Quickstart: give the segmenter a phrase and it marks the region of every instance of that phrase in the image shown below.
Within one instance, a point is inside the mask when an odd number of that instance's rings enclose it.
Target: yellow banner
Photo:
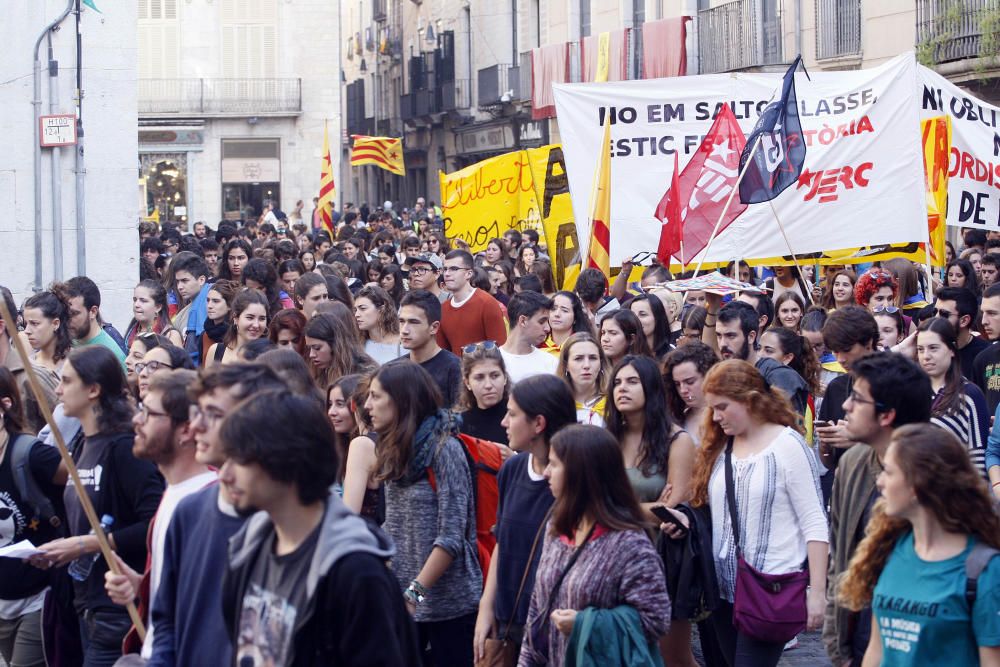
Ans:
[[[439,173],[445,235],[450,239],[460,238],[466,241],[473,253],[484,250],[491,238],[501,237],[506,230],[537,230],[551,260],[557,285],[561,285],[566,267],[578,256],[578,245],[566,171],[561,146],[556,144],[513,152],[485,160],[450,174]]]
[[[608,80],[610,53],[610,32],[604,32],[599,34],[598,43],[598,47],[597,70],[595,76],[595,82],[607,82]]]
[[[929,238],[931,247],[931,264],[940,267],[945,266],[945,237],[950,153],[951,149],[951,116],[944,115],[921,120],[923,144]]]

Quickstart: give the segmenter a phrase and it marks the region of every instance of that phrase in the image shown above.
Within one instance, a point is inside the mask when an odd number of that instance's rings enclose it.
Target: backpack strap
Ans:
[[[977,542],[972,549],[966,559],[965,564],[966,583],[965,590],[965,597],[971,611],[974,605],[977,595],[978,579],[992,558],[1000,554],[999,550],[983,543]]]
[[[29,434],[18,434],[10,444],[11,466],[12,474],[17,491],[21,498],[29,505],[39,518],[55,527],[59,526],[61,522],[51,501],[38,485],[30,467],[30,452],[37,439]]]

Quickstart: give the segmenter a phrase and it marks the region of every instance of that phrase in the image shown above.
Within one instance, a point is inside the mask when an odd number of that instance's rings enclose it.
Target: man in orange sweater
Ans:
[[[453,250],[445,256],[443,271],[445,288],[450,294],[450,298],[442,304],[441,325],[437,334],[438,345],[461,357],[466,345],[488,340],[495,341],[498,347],[506,342],[507,332],[500,304],[489,294],[472,286],[470,282],[473,275],[474,262],[471,254],[463,250]]]

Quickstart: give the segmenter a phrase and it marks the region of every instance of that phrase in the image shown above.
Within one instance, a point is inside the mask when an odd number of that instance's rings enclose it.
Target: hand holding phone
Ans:
[[[677,517],[673,511],[664,506],[658,505],[650,507],[650,510],[658,519],[682,532],[687,530],[688,526],[686,525]]]

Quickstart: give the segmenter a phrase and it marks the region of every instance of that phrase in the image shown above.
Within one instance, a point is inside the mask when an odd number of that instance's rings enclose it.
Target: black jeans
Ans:
[[[122,642],[131,625],[131,620],[123,607],[120,612],[115,610],[105,609],[94,611],[86,610],[80,620],[82,638],[84,654],[84,667],[111,667],[122,655]]]
[[[424,656],[423,667],[471,667],[473,663],[473,646],[475,625],[477,613],[473,613],[444,621],[417,623],[419,642]]]
[[[757,640],[738,631],[733,625],[733,604],[721,599],[719,605],[713,612],[710,620],[713,624],[719,648],[729,667],[776,667],[783,653],[784,643],[774,643]]]

